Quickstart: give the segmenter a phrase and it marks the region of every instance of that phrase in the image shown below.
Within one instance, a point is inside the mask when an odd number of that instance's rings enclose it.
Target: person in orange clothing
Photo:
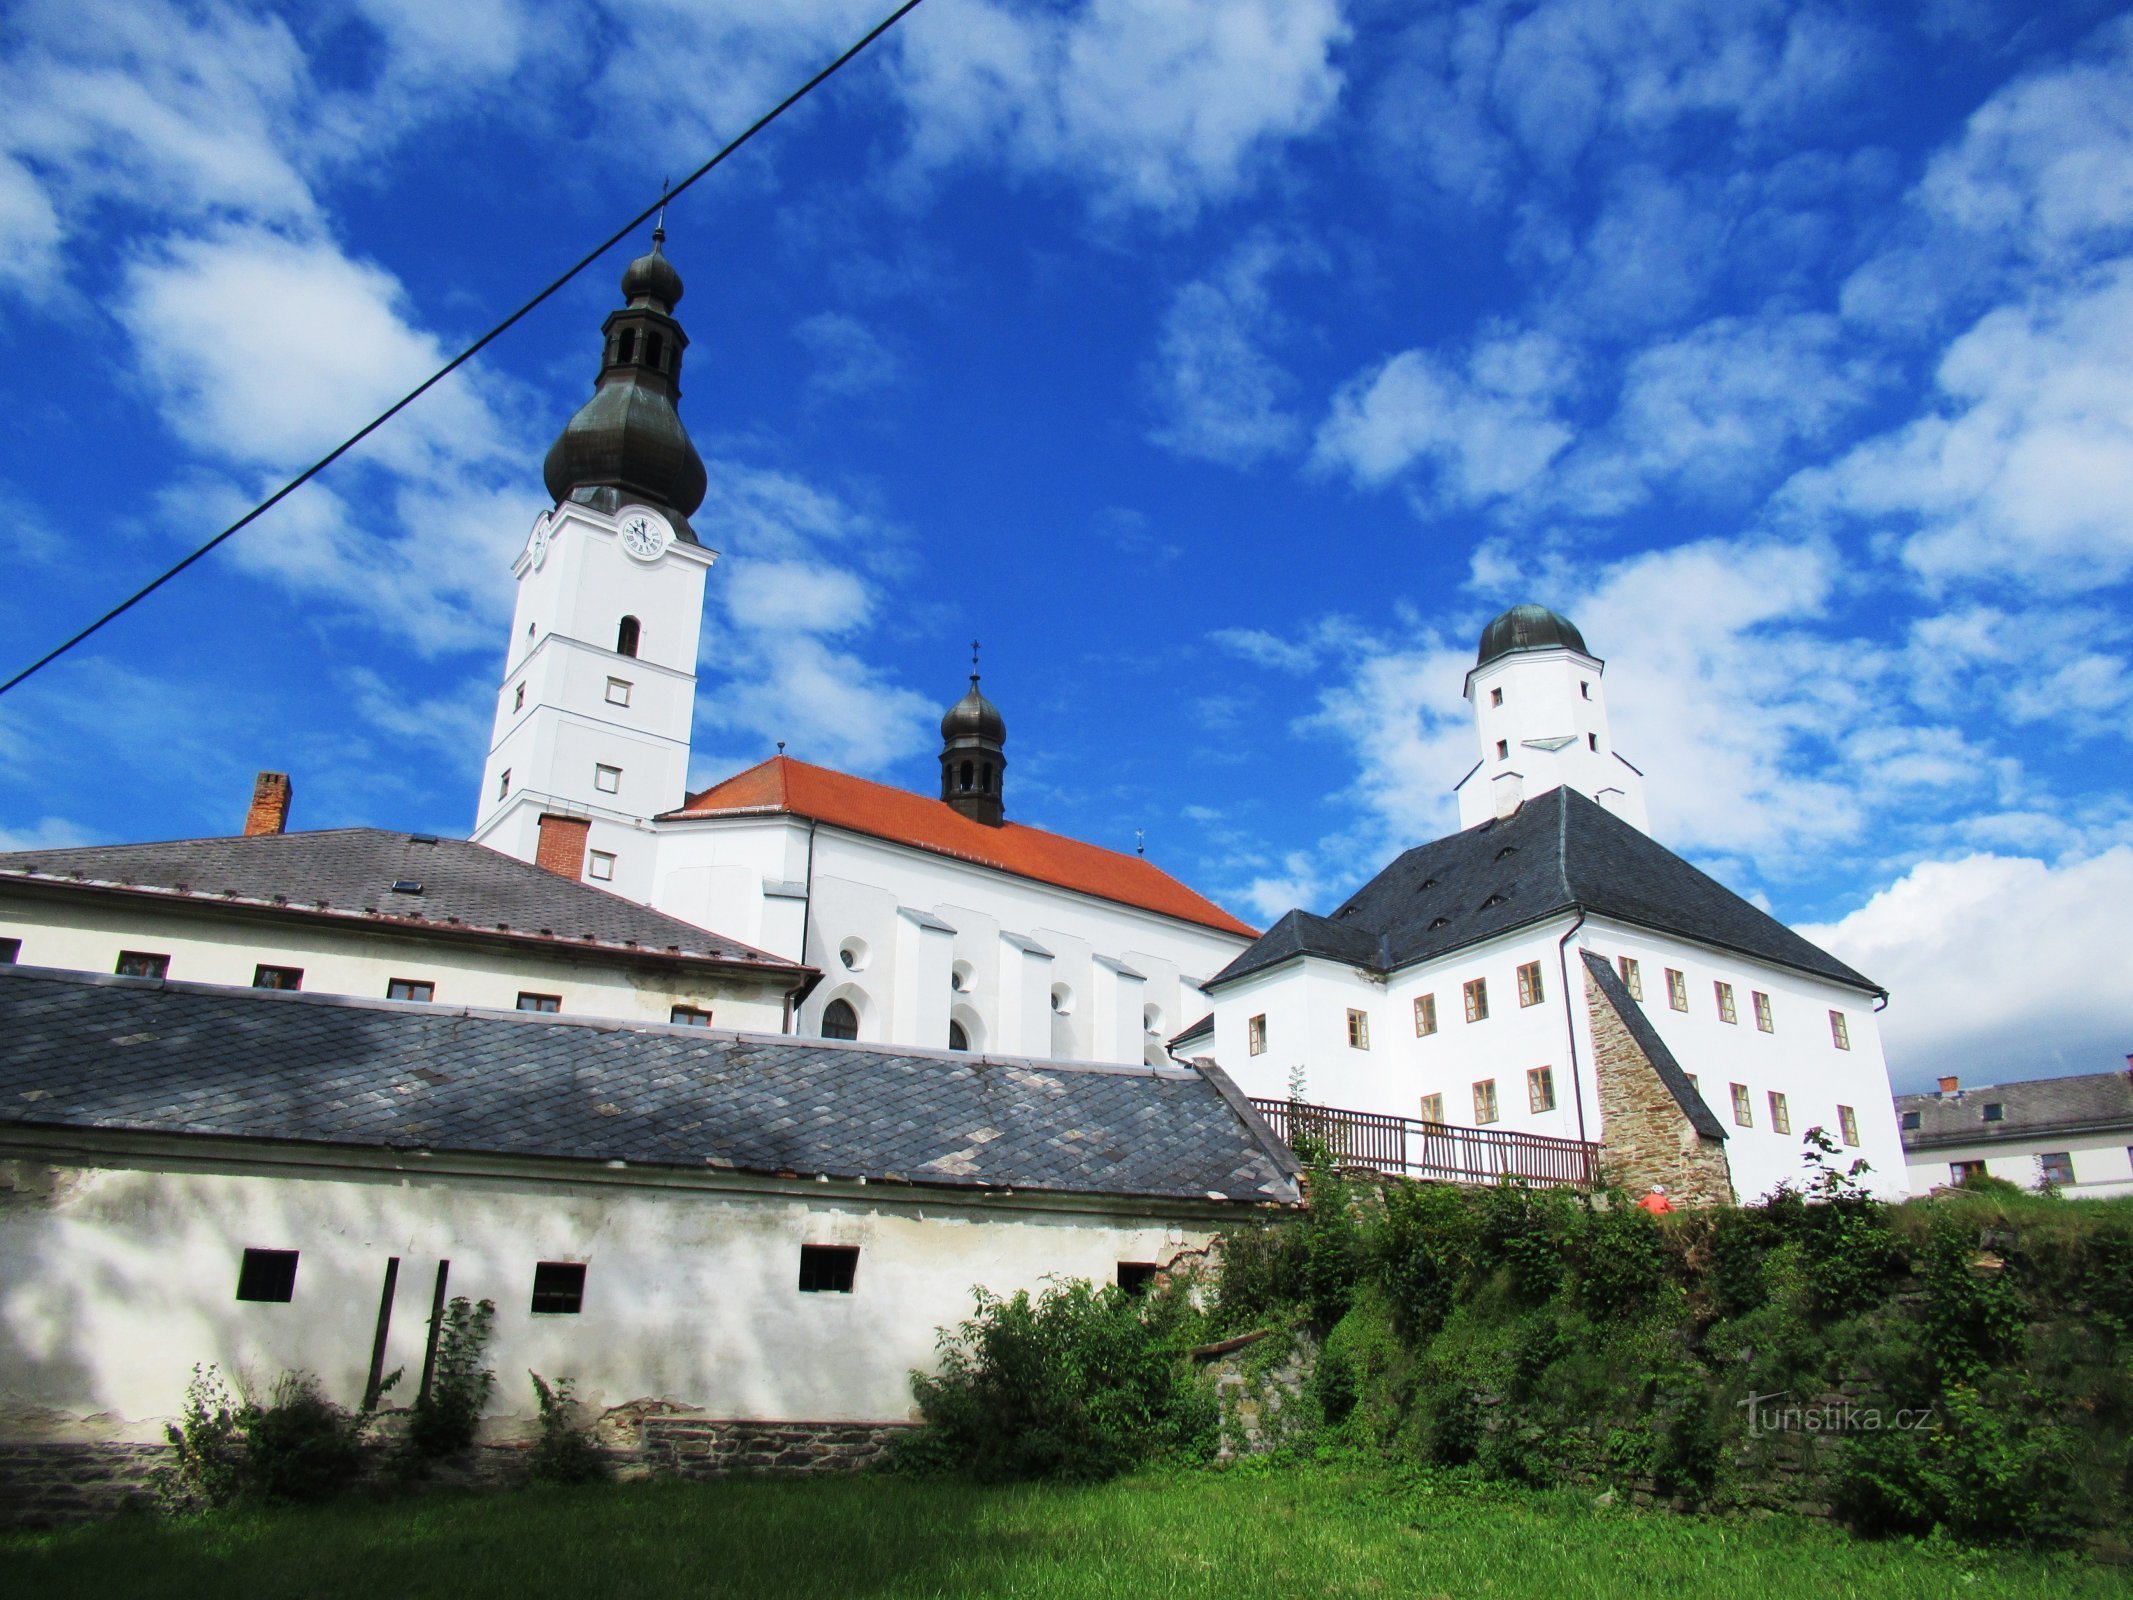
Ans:
[[[1654,1184],[1644,1198],[1637,1202],[1637,1207],[1655,1215],[1675,1212],[1676,1208],[1667,1197],[1663,1185]]]

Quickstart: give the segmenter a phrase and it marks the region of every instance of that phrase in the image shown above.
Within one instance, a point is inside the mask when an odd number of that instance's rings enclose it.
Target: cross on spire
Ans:
[[[969,680],[974,688],[979,683],[979,665],[980,645],[979,641],[972,640],[972,672]]]

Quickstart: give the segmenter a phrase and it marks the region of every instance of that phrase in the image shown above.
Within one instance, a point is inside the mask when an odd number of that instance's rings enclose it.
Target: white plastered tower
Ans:
[[[706,573],[717,558],[688,523],[706,493],[706,471],[676,411],[685,334],[672,314],[683,288],[655,230],[651,251],[622,274],[623,306],[608,315],[595,393],[568,422],[547,455],[543,475],[556,507],[539,517],[512,570],[520,585],[472,838],[512,855],[649,902],[655,881],[653,818],[685,801]]]
[[[1640,830],[1649,833],[1641,772],[1618,754],[1613,745],[1606,706],[1603,662],[1588,651],[1580,633],[1569,620],[1539,605],[1519,605],[1501,614],[1484,629],[1476,665],[1466,676],[1464,694],[1473,707],[1481,760],[1457,786],[1462,830],[1510,813],[1525,800],[1563,786],[1582,792]]]

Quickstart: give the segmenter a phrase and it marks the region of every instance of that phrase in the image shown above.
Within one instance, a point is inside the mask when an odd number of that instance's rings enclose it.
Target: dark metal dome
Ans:
[[[563,427],[544,460],[544,482],[558,504],[570,498],[638,498],[687,518],[701,505],[707,490],[706,470],[676,411],[686,333],[668,313],[682,291],[680,275],[662,254],[662,231],[654,231],[652,252],[631,263],[621,281],[628,303],[606,318],[602,361],[594,394]]]
[[[997,745],[1004,744],[1006,733],[1003,715],[993,703],[979,691],[977,677],[973,674],[969,691],[947,711],[940,724],[943,741],[974,739]]]
[[[684,293],[682,279],[676,268],[663,255],[664,228],[654,231],[652,251],[631,262],[622,275],[621,289],[626,301],[634,302],[644,298],[657,301],[670,311]]]
[[[1515,606],[1503,612],[1489,623],[1482,632],[1476,663],[1477,670],[1504,656],[1520,652],[1554,648],[1567,648],[1587,655],[1591,654],[1578,628],[1565,617],[1546,607],[1530,603]]]

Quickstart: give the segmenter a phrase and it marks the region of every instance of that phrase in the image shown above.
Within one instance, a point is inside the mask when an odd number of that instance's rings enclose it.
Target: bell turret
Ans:
[[[707,489],[706,470],[678,415],[679,378],[687,337],[671,312],[684,291],[680,275],[663,254],[664,229],[654,230],[650,252],[630,263],[620,281],[626,304],[606,317],[603,354],[593,397],[572,417],[549,450],[543,467],[546,486],[558,504],[573,499],[609,511],[632,500],[651,504],[673,516],[679,537],[694,543],[685,519],[701,505]]]
[[[1003,798],[1005,723],[999,709],[980,691],[977,664],[978,645],[973,644],[973,666],[967,693],[949,709],[942,719],[942,800],[963,815],[992,827],[1005,823]]]

